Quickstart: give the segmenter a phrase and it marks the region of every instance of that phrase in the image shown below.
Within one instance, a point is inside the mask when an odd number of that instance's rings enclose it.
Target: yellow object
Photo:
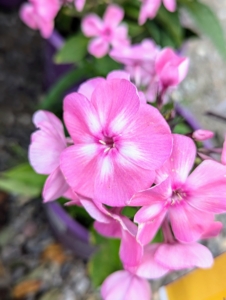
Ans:
[[[160,299],[163,300],[226,300],[226,253],[225,253],[215,258],[213,267],[210,269],[197,269],[187,274],[181,278],[175,281],[160,289]]]

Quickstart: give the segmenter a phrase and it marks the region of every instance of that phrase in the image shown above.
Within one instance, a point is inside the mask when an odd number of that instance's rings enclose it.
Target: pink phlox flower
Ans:
[[[31,143],[29,147],[29,159],[30,163],[36,172],[40,174],[45,174],[49,175],[45,183],[43,191],[43,196],[44,202],[52,201],[58,198],[64,194],[69,188],[59,167],[60,159],[60,155],[67,146],[67,140],[64,134],[64,130],[63,126],[61,122],[53,113],[41,110],[35,113],[33,117],[33,122],[35,126],[40,129],[32,133],[31,139]]]
[[[125,270],[118,271],[112,274],[106,278],[102,285],[101,290],[101,295],[104,300],[135,300],[139,299],[146,300],[151,300],[151,287],[147,279],[153,279],[161,277],[167,273],[170,270],[157,262],[154,258],[154,253],[156,249],[156,245],[152,244],[145,247],[143,256],[140,262],[134,267],[126,267],[122,261]]]
[[[192,169],[196,154],[196,148],[194,143],[190,138],[180,135],[175,134],[173,149],[170,159],[157,171],[156,182],[156,186],[136,194],[130,201],[130,205],[137,206],[144,206],[135,214],[135,221],[139,224],[137,237],[141,244],[147,244],[153,237],[166,216],[169,218],[175,238],[181,242],[192,243],[200,239],[204,235],[212,234],[209,229],[214,219],[214,213],[222,213],[226,211],[226,198],[225,194],[226,174],[226,168],[221,164],[211,160],[207,160],[203,162],[189,175],[189,173]],[[219,225],[215,224],[216,225],[216,231]]]
[[[43,37],[46,38],[50,37],[54,28],[54,19],[60,9],[60,4],[59,0],[30,0],[29,3],[26,3],[21,6],[20,12],[20,16],[24,23],[28,26],[33,29],[39,29]]]
[[[158,55],[155,62],[155,67],[156,73],[158,77],[160,87],[160,91],[162,95],[165,93],[168,88],[177,86],[180,82],[181,83],[186,76],[188,71],[189,63],[189,59],[185,57],[182,57],[176,54],[172,49],[168,48],[164,48]]]
[[[124,16],[124,12],[122,8],[114,4],[110,4],[105,12],[102,20],[95,14],[88,14],[82,21],[81,27],[83,32],[85,36],[90,37],[96,37],[90,41],[88,48],[88,51],[93,55],[97,57],[102,57],[108,53],[110,44],[113,47],[120,47],[128,45],[129,41],[127,33],[127,28],[125,24],[120,24]]]
[[[176,10],[176,0],[162,0],[164,1],[158,0],[139,0],[142,2],[140,11],[139,15],[139,19],[138,21],[139,25],[143,25],[146,21],[148,18],[153,19],[156,15],[159,9],[162,2],[168,11],[173,12]]]
[[[64,120],[74,144],[63,151],[61,155],[61,169],[68,183],[74,191],[80,195],[111,206],[124,206],[127,200],[131,198],[134,193],[142,189],[148,188],[153,183],[155,176],[155,170],[159,168],[168,158],[171,152],[172,146],[172,137],[169,127],[157,109],[146,104],[141,105],[136,88],[132,83],[124,79],[109,79],[105,80],[100,78],[96,80],[96,85],[91,81],[87,82],[87,91],[84,85],[79,89],[79,93],[73,93],[67,96],[64,100]],[[87,97],[82,94],[81,91],[85,91]]]
[[[199,130],[195,130],[192,135],[193,136],[191,137],[197,141],[206,141],[204,140],[210,139],[214,137],[214,132],[208,130],[198,129]]]
[[[136,238],[137,230],[137,226],[125,216],[121,215],[121,208],[117,208],[107,209],[100,203],[96,203],[90,200],[86,199],[80,199],[81,203],[86,210],[95,220],[94,227],[98,233],[104,236],[113,238],[117,238],[121,239],[120,250],[119,254],[122,261],[127,265],[131,267],[136,265],[140,262],[143,252],[143,247],[137,242]]]
[[[153,41],[149,39],[144,39],[140,44],[136,44],[111,50],[109,55],[115,60],[125,65],[125,71],[131,75],[131,79],[135,81],[137,87],[145,86],[150,84],[150,81],[154,81],[155,71],[155,61],[158,54],[160,50]]]

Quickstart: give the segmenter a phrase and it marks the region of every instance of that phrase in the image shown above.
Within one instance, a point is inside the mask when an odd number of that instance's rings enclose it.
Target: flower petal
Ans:
[[[210,223],[210,224],[206,229],[203,235],[202,234],[202,239],[207,239],[215,237],[221,232],[223,228],[223,224],[220,222],[212,222],[214,223]]]
[[[102,285],[101,290],[101,295],[104,300],[135,300],[139,299],[146,300],[151,300],[151,291],[150,286],[147,280],[141,278],[127,271],[117,271],[106,278]]]
[[[185,185],[184,189],[188,191],[188,198],[189,204],[198,209],[204,211],[212,213],[221,213],[226,212],[226,167],[218,162],[210,160],[205,160],[197,167],[189,177]]]
[[[61,157],[61,161],[60,166],[63,173],[69,185],[73,190],[75,192],[79,194],[84,197],[93,198],[94,189],[94,185],[96,174],[98,168],[96,156],[98,155],[98,148],[97,144],[78,144],[73,146],[69,147],[62,152]]]
[[[143,254],[143,248],[140,243],[136,240],[136,236],[134,236],[127,230],[122,230],[122,236],[120,248],[120,253],[119,251],[120,258],[125,268],[129,266],[131,267],[134,266],[136,267],[140,262]]]
[[[124,16],[124,12],[122,8],[119,6],[115,4],[112,4],[108,6],[104,14],[103,19],[105,26],[108,26],[112,28],[116,27],[122,20]]]
[[[66,146],[66,139],[64,136],[63,127],[59,119],[51,113],[43,111],[39,111],[34,114],[33,121],[36,126],[41,129],[33,133],[31,137],[31,143],[29,147],[29,159],[30,163],[37,173],[44,174],[49,174],[55,170],[59,165],[60,155]]]
[[[63,195],[68,189],[69,188],[61,171],[59,167],[58,166],[50,175],[47,179],[44,186],[43,193],[43,201],[46,202],[52,201],[57,199]]]
[[[161,225],[166,215],[166,210],[165,210],[154,219],[148,222],[144,223],[140,223],[138,227],[137,239],[139,243],[143,244],[141,245],[146,245],[151,242],[152,238],[153,239]]]
[[[82,21],[81,26],[82,32],[83,32],[85,36],[90,37],[99,36],[101,30],[103,26],[103,23],[101,19],[95,14],[88,14]]]
[[[72,138],[75,143],[93,143],[95,140],[93,136],[101,131],[101,127],[95,111],[89,100],[82,95],[77,93],[71,93],[65,97],[64,102],[64,120],[67,128]]]
[[[171,196],[172,192],[171,182],[170,178],[167,178],[167,179],[151,188],[137,193],[128,201],[128,205],[131,206],[146,206],[159,205],[159,207],[165,204],[164,202]]]
[[[161,114],[153,107],[147,104],[144,104],[140,106],[139,112],[134,120],[129,124],[127,126],[122,135],[117,143],[119,147],[119,152],[128,160],[133,163],[138,165],[143,168],[155,170],[161,167],[165,161],[169,158],[172,150],[172,135],[170,134],[170,130],[167,124]]]
[[[75,7],[77,10],[77,11],[81,12],[83,10],[85,3],[86,0],[75,0],[74,3]]]
[[[173,12],[176,10],[176,0],[163,0],[164,5],[168,11]]]
[[[160,244],[154,255],[155,260],[159,263],[168,268],[172,270],[178,270],[188,268],[198,267],[203,268],[210,268],[213,264],[213,257],[210,251],[206,247],[202,245],[197,243],[191,244],[184,244],[177,243],[173,244]]]
[[[112,148],[106,156],[104,153],[98,157],[98,165],[96,170],[94,194],[93,199],[102,203],[112,206],[124,206],[126,202],[130,199],[135,192],[146,188],[150,186],[153,182],[156,174],[152,171],[146,170],[138,166],[133,164],[128,161],[118,153],[116,149]]]
[[[124,71],[118,70],[114,70],[116,71],[111,71],[107,76],[107,80],[120,78],[121,79],[131,80],[130,79],[130,74]]]
[[[80,85],[78,90],[77,92],[83,95],[89,100],[90,100],[93,92],[97,85],[103,82],[105,82],[105,79],[101,77],[95,77],[97,78],[90,79],[86,81]]]
[[[159,8],[161,4],[161,0],[154,0],[156,1],[151,0],[147,0],[146,2],[145,0],[143,4],[142,4],[139,16],[139,25],[143,25],[146,21],[148,18],[153,19],[156,15]]]
[[[102,235],[106,237],[115,238],[120,238],[121,240],[122,234],[122,229],[120,224],[117,220],[111,219],[109,223],[104,223],[97,221],[94,222],[94,227],[97,232]]]
[[[156,182],[158,183],[162,181],[169,176],[171,179],[173,188],[181,187],[181,185],[185,182],[192,167],[193,166],[196,154],[196,147],[193,141],[189,138],[182,135],[177,134],[173,134],[173,149],[170,157],[168,161],[157,171]]]
[[[137,269],[136,274],[137,275],[141,277],[149,279],[153,279],[158,278],[163,276],[167,273],[169,272],[169,268],[167,268],[158,263],[155,259],[154,256],[155,253],[158,248],[159,244],[153,244],[145,246],[144,250],[144,254],[142,258],[142,260]]]
[[[191,243],[196,241],[200,239],[202,235],[205,231],[211,221],[212,223],[212,214],[206,213],[196,209],[191,206],[184,201],[183,203],[170,207],[169,212],[169,216],[171,223],[173,232],[176,238],[181,242],[187,243]]]
[[[121,134],[124,129],[133,121],[136,114],[138,110],[140,103],[136,87],[132,83],[127,80],[123,79],[110,79],[106,83],[98,85],[94,92],[93,92],[91,101],[95,108],[99,117],[102,127],[106,130],[105,134],[110,137],[111,136]]]
[[[36,21],[34,6],[29,3],[25,3],[24,5],[23,3],[20,9],[20,17],[24,23],[28,26],[33,29],[38,29],[37,20]]]
[[[99,37],[96,38],[90,41],[89,46],[88,44],[88,49],[89,53],[98,58],[100,58],[104,56],[108,53],[109,49],[109,42],[105,41],[103,38]]]
[[[99,222],[104,223],[108,223],[111,222],[112,218],[107,215],[104,211],[104,209],[101,210],[99,207],[103,205],[99,203],[97,204],[92,201],[93,200],[88,200],[82,199],[81,202],[86,211],[88,212],[91,217]],[[102,225],[104,227],[103,223]]]
[[[141,208],[139,210],[136,214],[134,218],[135,222],[140,224],[143,223],[150,221],[156,218],[161,213],[164,211],[164,203],[158,202],[156,203],[152,203],[152,204],[148,206],[144,206]]]

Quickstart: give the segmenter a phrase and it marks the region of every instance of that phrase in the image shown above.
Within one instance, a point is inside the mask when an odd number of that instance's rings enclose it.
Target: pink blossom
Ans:
[[[120,47],[130,44],[127,35],[127,27],[123,24],[119,25],[122,20],[124,16],[124,12],[122,8],[114,4],[110,4],[105,12],[102,21],[97,14],[88,14],[82,21],[81,27],[83,32],[85,36],[90,37],[96,37],[90,41],[88,48],[88,51],[93,55],[97,57],[102,57],[108,53],[110,44],[114,47]]]
[[[139,223],[138,236],[138,240],[143,244],[147,244],[152,238],[165,217],[168,217],[171,223],[172,229],[177,240],[187,243],[193,243],[202,237],[208,230],[213,222],[213,213],[222,213],[226,211],[226,198],[225,194],[226,174],[226,168],[221,164],[211,160],[207,160],[203,162],[188,176],[194,162],[196,154],[196,148],[193,141],[189,138],[181,135],[174,135],[174,144],[172,153],[170,159],[157,171],[156,186],[138,193],[131,199],[130,204],[137,206],[143,206],[135,216],[135,222]]]
[[[210,139],[214,136],[214,132],[207,130],[199,129],[195,131],[194,131],[192,135],[192,138],[196,140],[197,141],[204,141],[208,139]]]
[[[164,93],[169,87],[173,87],[178,85],[186,77],[188,70],[189,62],[188,58],[178,56],[173,50],[169,48],[164,48],[158,55],[155,65],[156,73],[159,79],[159,83],[161,87],[162,93]]]
[[[149,81],[154,81],[155,71],[155,61],[157,56],[159,52],[159,48],[153,41],[149,39],[144,39],[140,44],[136,44],[111,50],[109,55],[115,60],[125,65],[125,70],[131,75],[131,79],[133,79],[137,86],[145,86],[151,82]]]
[[[29,148],[29,159],[30,163],[36,172],[41,174],[45,174],[49,175],[45,183],[43,192],[43,196],[44,202],[52,201],[58,198],[64,194],[69,188],[60,170],[59,165],[60,159],[60,155],[67,146],[67,141],[65,137],[64,132],[63,126],[61,122],[55,115],[50,112],[44,111],[37,111],[33,117],[33,122],[39,130],[38,130],[32,134],[30,147]]]
[[[27,3],[23,4],[20,10],[20,16],[24,23],[28,26],[33,29],[39,29],[43,37],[46,38],[50,37],[51,34],[54,28],[54,19],[56,16],[60,8],[60,5],[59,0],[30,0],[30,3]]]
[[[161,0],[141,0],[142,3],[139,16],[139,25],[143,25],[145,23],[148,18],[153,19],[156,15],[159,9],[162,2]],[[163,3],[167,10],[168,10],[171,12],[175,11],[176,9],[176,0],[163,0]]]
[[[90,100],[80,93],[73,93],[67,96],[64,100],[64,120],[74,144],[63,151],[61,157],[61,169],[68,183],[74,191],[84,197],[90,198],[95,201],[107,204],[113,206],[124,206],[126,202],[135,192],[149,187],[153,183],[155,175],[154,171],[162,165],[167,159],[171,152],[172,138],[169,127],[157,109],[146,104],[141,105],[136,88],[132,83],[124,79],[109,79],[105,81],[100,82],[92,92],[89,91]]]

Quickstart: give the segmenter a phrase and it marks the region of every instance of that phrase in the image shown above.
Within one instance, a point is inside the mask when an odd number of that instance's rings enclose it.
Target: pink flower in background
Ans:
[[[194,131],[192,135],[193,136],[191,137],[197,141],[205,141],[205,140],[213,138],[214,134],[214,132],[207,130],[199,129],[195,131]]]
[[[172,49],[168,48],[164,48],[159,54],[156,60],[155,67],[162,93],[166,91],[169,87],[173,87],[176,86],[183,81],[187,74],[189,65],[189,59],[185,57],[181,57],[175,53]]]
[[[63,126],[61,122],[53,113],[45,111],[37,111],[33,117],[33,122],[39,130],[34,132],[31,137],[31,143],[29,149],[29,160],[31,165],[37,173],[41,174],[45,174],[49,175],[45,183],[43,192],[43,196],[44,202],[52,201],[58,198],[64,194],[69,188],[63,176],[59,167],[60,155],[67,146],[67,141],[65,137],[64,132]]]
[[[60,8],[60,4],[59,0],[30,0],[30,3],[27,3],[23,4],[20,10],[20,16],[24,23],[28,26],[33,29],[39,29],[43,37],[46,38],[50,37],[54,28],[54,19],[56,16]]]
[[[154,170],[158,169],[168,158],[171,152],[172,146],[172,137],[169,127],[157,109],[146,104],[141,105],[136,88],[132,83],[124,79],[99,79],[103,81],[97,85],[91,93],[89,80],[88,85],[88,95],[89,99],[80,93],[73,93],[67,96],[64,100],[64,120],[74,144],[63,151],[61,155],[61,169],[68,183],[74,191],[84,197],[92,198],[95,201],[107,204],[113,206],[124,206],[126,202],[137,191],[147,188],[152,185],[155,175]],[[84,84],[82,89],[86,91]]]
[[[139,206],[143,206],[135,216],[135,220],[139,225],[138,234],[137,238],[143,244],[147,244],[152,238],[165,217],[169,217],[173,232],[177,240],[181,242],[190,243],[195,242],[203,236],[213,222],[214,213],[222,213],[226,211],[226,197],[225,193],[226,181],[226,168],[221,164],[211,160],[207,160],[203,162],[188,176],[189,173],[193,166],[196,154],[196,148],[194,143],[190,138],[180,135],[174,135],[174,142],[173,151],[170,158],[157,172],[156,181],[157,185],[147,190],[138,193],[130,200],[130,205]]]
[[[124,16],[124,12],[122,8],[114,4],[110,4],[105,12],[102,21],[97,14],[88,14],[82,21],[81,27],[83,32],[85,36],[90,37],[96,37],[90,41],[88,48],[88,51],[93,55],[97,57],[102,57],[108,53],[110,44],[114,47],[121,47],[129,44],[127,33],[127,27],[123,24],[119,25],[122,20]]]
[[[146,21],[148,18],[153,19],[156,15],[160,7],[162,2],[168,11],[172,12],[176,10],[176,0],[141,0],[142,3],[141,6],[139,17],[139,25],[143,25]]]
[[[155,72],[155,61],[158,54],[160,50],[158,46],[150,39],[144,39],[140,44],[136,44],[111,50],[109,55],[115,60],[125,65],[125,69],[131,76],[131,77],[135,82],[137,86],[144,86],[151,83],[150,81],[154,80]]]

